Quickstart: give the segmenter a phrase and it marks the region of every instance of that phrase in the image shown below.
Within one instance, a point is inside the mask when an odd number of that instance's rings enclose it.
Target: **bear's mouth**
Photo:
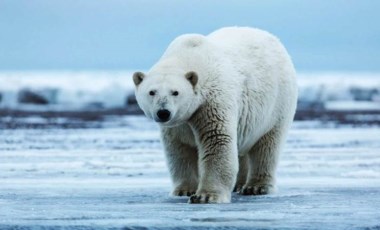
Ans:
[[[165,121],[160,119],[161,118],[154,117],[154,121],[160,124],[163,124],[171,122],[170,121],[170,120]]]
[[[155,120],[160,126],[165,127],[171,128],[174,127],[181,125],[181,122],[177,120],[171,119],[165,122],[159,121],[158,122],[155,118]]]
[[[154,117],[154,119],[156,122],[163,123],[170,121],[172,117],[172,113],[169,110],[165,109],[159,109],[156,113]]]

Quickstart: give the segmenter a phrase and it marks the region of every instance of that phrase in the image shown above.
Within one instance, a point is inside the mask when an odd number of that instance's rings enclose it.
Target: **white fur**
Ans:
[[[273,191],[278,156],[295,112],[297,93],[295,72],[290,58],[285,49],[276,37],[262,30],[247,28],[232,27],[219,29],[207,36],[195,34],[182,35],[174,40],[160,59],[142,79],[136,87],[136,95],[138,103],[148,117],[155,119],[158,109],[167,109],[173,114],[168,122],[160,123],[162,136],[169,168],[174,186],[173,195],[187,195],[195,193],[190,199],[190,203],[221,203],[230,202],[231,192],[234,188],[244,195],[255,195],[266,194]],[[195,87],[186,79],[185,74],[190,71],[195,71],[199,77]],[[179,96],[171,96],[172,91],[179,91]],[[157,92],[155,96],[148,95],[150,90]]]

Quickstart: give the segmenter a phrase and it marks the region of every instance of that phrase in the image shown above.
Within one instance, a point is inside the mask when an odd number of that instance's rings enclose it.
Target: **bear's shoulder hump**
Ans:
[[[193,48],[201,46],[205,43],[205,36],[198,34],[187,34],[177,37],[173,43],[174,43],[183,47],[189,48]]]

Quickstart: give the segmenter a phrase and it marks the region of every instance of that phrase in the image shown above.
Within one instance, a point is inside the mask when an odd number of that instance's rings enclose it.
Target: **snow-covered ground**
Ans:
[[[78,129],[54,127],[0,129],[0,229],[47,229],[52,228],[85,229],[108,229],[113,228],[136,229],[221,229],[380,229],[380,129],[376,126],[352,127],[348,125],[326,124],[315,122],[295,122],[280,161],[278,173],[278,190],[276,194],[258,197],[233,195],[232,204],[187,205],[187,198],[175,198],[168,195],[171,187],[157,126],[142,116],[127,116],[123,117],[110,117],[104,121],[92,122],[87,127]],[[44,118],[27,118],[25,123],[44,123]],[[61,123],[71,122],[62,119]]]
[[[131,76],[133,71],[107,72],[77,72],[0,72],[0,109],[45,110],[70,110],[119,108],[128,106],[128,97],[134,94],[134,89]],[[299,93],[299,109],[311,109],[364,110],[376,110],[380,111],[380,73],[298,73]]]

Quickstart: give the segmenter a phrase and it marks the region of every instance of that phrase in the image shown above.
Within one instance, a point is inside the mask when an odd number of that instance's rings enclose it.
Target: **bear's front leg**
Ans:
[[[198,161],[200,177],[200,180],[197,192],[189,198],[189,203],[229,203],[231,199],[231,193],[235,184],[236,178],[238,171],[238,160],[236,136],[236,128],[231,120],[233,115],[210,106],[206,106],[198,111],[193,116],[189,122],[193,130],[199,150],[199,157]]]
[[[171,176],[174,188],[171,194],[175,196],[189,196],[194,195],[198,187],[198,167],[197,163],[198,159],[197,149],[181,142],[178,138],[178,134],[170,128],[166,128],[161,130],[163,145],[164,143],[165,152],[167,163]]]

